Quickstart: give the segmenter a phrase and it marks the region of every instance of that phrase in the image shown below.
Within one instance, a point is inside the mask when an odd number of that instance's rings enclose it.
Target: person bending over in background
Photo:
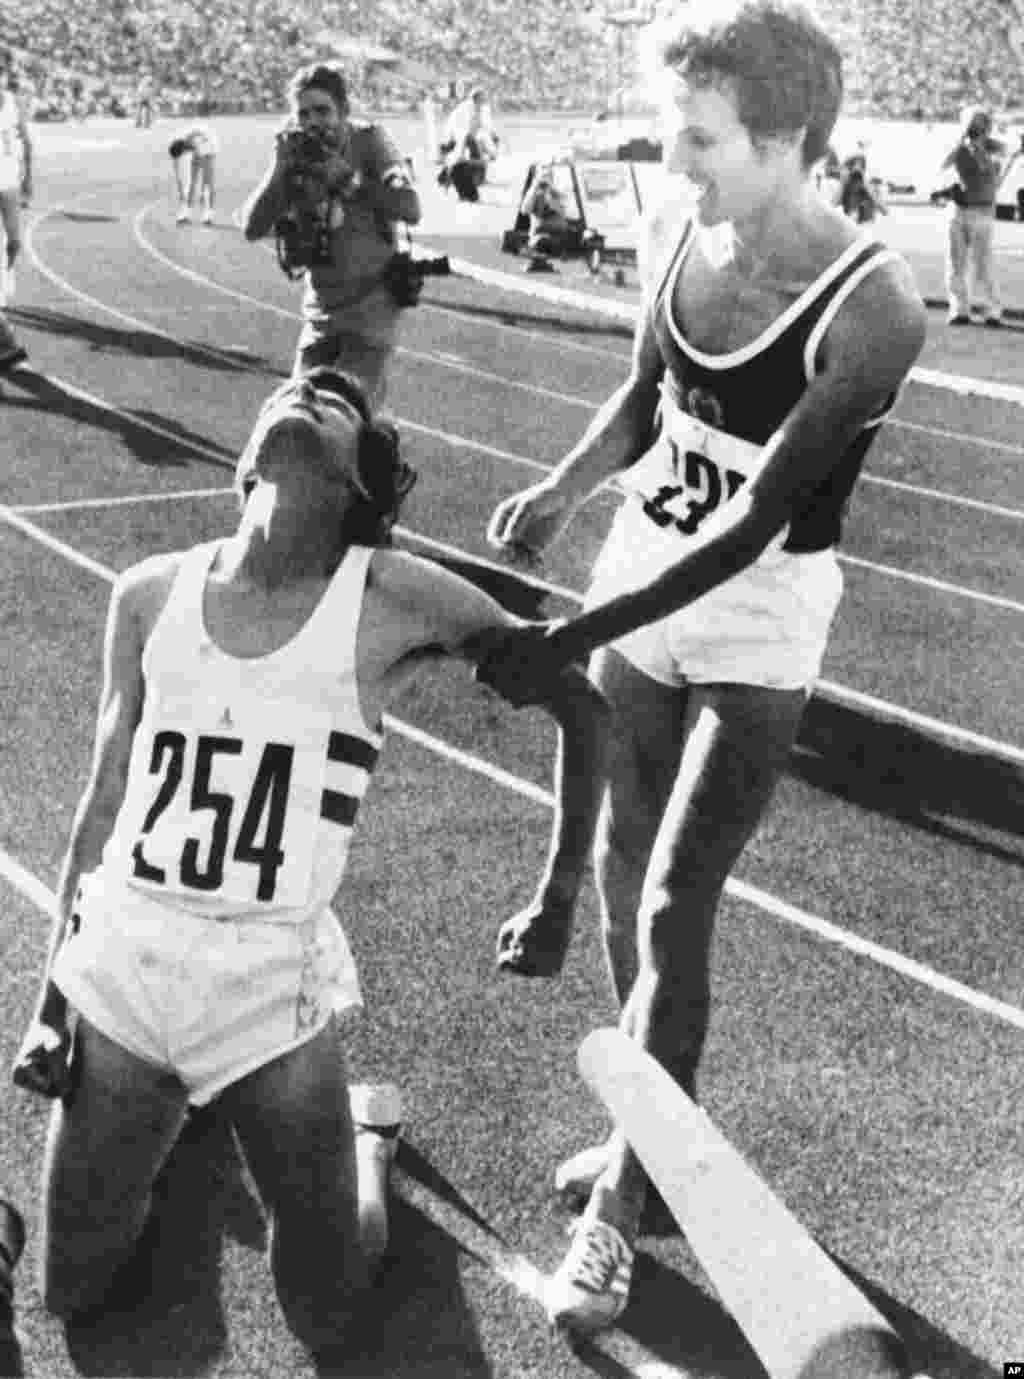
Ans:
[[[173,165],[178,198],[177,224],[191,222],[193,206],[199,209],[203,225],[213,224],[215,197],[215,166],[218,144],[215,134],[206,124],[193,124],[173,139],[168,149]]]

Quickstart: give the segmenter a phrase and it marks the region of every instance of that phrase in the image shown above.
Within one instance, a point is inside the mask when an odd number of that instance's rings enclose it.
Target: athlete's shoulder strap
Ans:
[[[826,292],[824,305],[807,338],[804,348],[804,361],[805,375],[809,381],[814,378],[818,370],[818,358],[823,338],[844,304],[864,279],[884,265],[899,261],[900,255],[880,241],[870,239],[850,261],[843,272],[830,283]],[[874,420],[881,420],[890,410],[896,399],[892,398]]]
[[[166,600],[147,640],[143,656],[143,670],[148,670],[154,656],[167,638],[177,641],[189,626],[189,617],[198,614],[200,622],[191,629],[195,636],[199,637],[201,630],[202,596],[208,572],[220,543],[216,540],[195,546],[183,552]]]
[[[356,639],[370,563],[375,552],[374,547],[353,545],[346,552],[324,596],[301,633],[302,641],[308,643],[310,656],[317,654],[320,648],[329,648],[330,661],[342,670],[355,666]]]
[[[676,229],[670,213],[674,207],[671,203],[656,212],[651,218],[647,242],[648,296],[653,314],[660,305],[676,266],[688,247],[693,231],[693,216],[688,212],[684,213],[681,229]]]

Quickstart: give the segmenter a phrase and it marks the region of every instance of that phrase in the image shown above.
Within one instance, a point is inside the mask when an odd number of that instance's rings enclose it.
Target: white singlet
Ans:
[[[187,552],[143,655],[145,706],[133,743],[127,791],[99,869],[84,878],[74,918],[54,964],[53,979],[79,1013],[135,1055],[181,1076],[193,1104],[206,1103],[225,1086],[307,1040],[334,1014],[362,1002],[353,956],[331,904],[344,873],[355,816],[383,741],[367,724],[359,708],[355,669],[356,639],[371,548],[351,548],[311,617],[289,643],[268,655],[240,660],[221,651],[206,634],[203,613],[204,588],[218,542]]]

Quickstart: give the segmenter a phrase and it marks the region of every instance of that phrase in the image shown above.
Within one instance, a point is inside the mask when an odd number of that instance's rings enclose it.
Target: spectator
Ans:
[[[294,370],[297,375],[318,365],[334,365],[358,376],[376,402],[384,395],[387,369],[396,341],[401,308],[389,284],[397,243],[397,222],[418,223],[421,205],[405,159],[381,125],[350,119],[348,89],[340,68],[334,64],[317,64],[301,69],[292,80],[290,96],[295,127],[279,135],[272,165],[245,208],[244,234],[253,241],[276,231],[294,266],[304,271],[306,287],[303,303],[305,323],[296,347]],[[301,241],[297,260],[286,246]]]
[[[153,103],[154,82],[152,74],[148,72],[143,74],[139,81],[136,93],[136,115],[135,122],[137,128],[149,128],[152,124],[154,112]]]
[[[1002,326],[1001,310],[994,278],[993,247],[996,196],[1000,170],[999,156],[1005,151],[1003,143],[991,137],[992,119],[990,112],[981,106],[972,106],[963,111],[961,138],[941,163],[942,169],[952,169],[956,180],[938,194],[948,197],[948,220],[946,244],[946,283],[948,298],[948,321],[952,326],[971,324],[969,277],[986,326]]]
[[[4,307],[12,293],[13,269],[21,247],[20,211],[32,195],[33,152],[25,103],[20,90],[20,82],[12,54],[3,49],[0,53],[0,220],[3,232],[2,258],[0,262],[0,308]],[[7,372],[26,359],[28,353],[18,343],[6,319],[0,310],[0,374]]]
[[[454,187],[460,200],[479,201],[479,188],[486,179],[486,165],[496,157],[499,139],[494,129],[490,106],[483,88],[477,87],[451,111],[447,119],[441,149],[445,162],[438,179],[440,185]]]
[[[219,145],[215,135],[206,123],[197,123],[191,125],[172,141],[168,150],[172,160],[179,202],[176,220],[179,224],[191,222],[193,205],[200,209],[203,224],[213,224],[215,193],[215,163]]]
[[[881,184],[880,179],[868,179],[865,154],[859,152],[848,157],[842,167],[837,202],[843,213],[856,223],[863,224],[873,222],[877,215],[888,213],[882,201],[880,192]]]

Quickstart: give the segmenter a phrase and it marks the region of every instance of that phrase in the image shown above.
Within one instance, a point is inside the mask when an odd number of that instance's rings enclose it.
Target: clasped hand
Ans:
[[[72,1037],[66,1021],[62,1019],[51,1024],[36,1017],[30,1025],[14,1063],[12,1073],[14,1085],[51,1099],[67,1097],[71,1089],[71,1055]]]
[[[566,669],[569,660],[551,639],[564,624],[564,619],[546,622],[508,628],[495,628],[481,635],[475,648],[477,681],[493,689],[515,708],[551,701],[555,683]]]

